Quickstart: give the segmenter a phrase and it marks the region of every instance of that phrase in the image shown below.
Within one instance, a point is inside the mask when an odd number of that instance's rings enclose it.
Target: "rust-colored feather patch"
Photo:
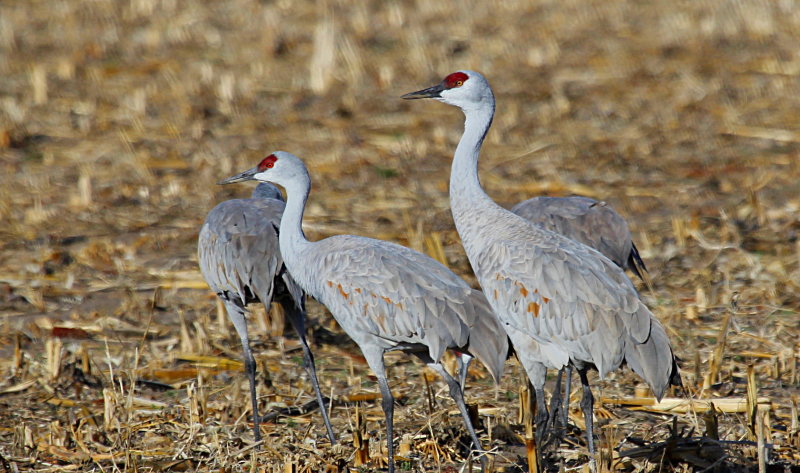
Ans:
[[[527,312],[532,313],[533,313],[534,317],[538,317],[539,315],[540,310],[540,306],[538,303],[534,302],[530,302],[527,307]]]

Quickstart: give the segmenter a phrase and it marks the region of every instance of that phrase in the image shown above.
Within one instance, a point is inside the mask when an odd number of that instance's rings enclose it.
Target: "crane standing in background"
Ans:
[[[624,218],[605,202],[582,196],[555,197],[539,196],[521,202],[511,208],[512,212],[534,223],[539,224],[550,230],[595,249],[601,253],[621,268],[629,270],[647,283],[645,276],[647,269],[632,239],[629,227]]]
[[[250,348],[245,309],[248,304],[262,302],[267,310],[273,300],[280,304],[287,315],[301,342],[304,356],[304,365],[309,374],[327,431],[328,437],[333,445],[336,441],[319,386],[313,356],[305,336],[305,293],[286,270],[279,248],[279,227],[285,204],[279,190],[271,184],[261,183],[255,189],[251,199],[232,199],[219,204],[209,212],[199,234],[198,245],[199,266],[206,281],[221,300],[241,340],[250,389],[255,440],[261,441],[255,384],[255,361]]]

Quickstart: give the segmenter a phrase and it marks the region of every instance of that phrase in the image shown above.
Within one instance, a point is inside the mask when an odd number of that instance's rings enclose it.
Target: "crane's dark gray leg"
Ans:
[[[571,390],[572,368],[571,364],[566,367],[565,394],[563,406],[562,415],[563,426],[566,431],[568,425],[569,415],[569,407]]]
[[[382,406],[385,416],[386,422],[388,457],[388,465],[389,473],[394,473],[393,418],[393,414],[394,400],[386,376],[385,367],[383,357],[383,349],[376,347],[367,349],[361,348],[363,353],[369,366],[376,375],[380,389],[382,398]]]
[[[554,432],[559,432],[559,437],[563,436],[563,432],[565,432],[568,425],[569,408],[571,384],[572,365],[567,365],[565,369],[563,368],[559,371],[556,382],[556,386],[554,390],[550,405],[550,411],[549,428],[552,428]],[[566,369],[566,380],[564,392],[564,397],[561,396],[561,380]],[[556,422],[560,416],[563,429],[556,428]]]
[[[541,453],[542,441],[545,437],[547,429],[547,420],[549,417],[545,400],[544,391],[544,386],[546,378],[546,369],[544,365],[531,359],[517,353],[517,357],[524,368],[531,385],[533,387],[537,404],[535,418],[535,439],[538,451]]]
[[[252,406],[254,435],[256,443],[261,440],[258,410],[257,403],[255,373],[256,369],[255,361],[249,345],[249,338],[244,309],[230,301],[223,301],[230,319],[234,326],[240,338],[244,354],[245,368],[249,380],[250,394]]]
[[[596,467],[593,437],[593,396],[587,378],[587,368],[579,369],[578,370],[583,389],[583,396],[581,402],[581,407],[583,411],[585,419],[586,427],[587,446],[589,451],[590,469],[593,473],[597,471]]]
[[[556,423],[561,407],[562,409],[561,384],[564,371],[562,367],[558,373],[550,404],[550,409],[549,428],[556,432],[557,428]]]
[[[305,330],[305,313],[297,307],[292,300],[288,301],[281,301],[282,306],[289,317],[289,319],[299,338],[303,349],[303,355],[304,366],[309,374],[321,413],[327,432],[331,444],[336,444],[336,440],[324,401],[320,388],[315,366],[314,358],[306,339]]]
[[[468,373],[468,369],[473,357],[468,354],[459,352],[456,356],[458,372],[459,376],[459,383],[463,392],[465,389],[466,378]]]
[[[483,453],[483,449],[472,424],[464,399],[461,387],[458,383],[444,368],[441,364],[434,362],[428,358],[427,362],[428,366],[437,371],[448,384],[450,395],[456,403],[460,411],[466,427],[474,445],[473,450],[477,452],[479,456],[481,464],[481,471],[484,472],[487,466],[487,458]]]
[[[535,433],[537,445],[541,450],[547,429],[549,416],[545,398],[543,386],[534,386],[534,390],[537,404],[537,412],[535,418],[536,431]]]

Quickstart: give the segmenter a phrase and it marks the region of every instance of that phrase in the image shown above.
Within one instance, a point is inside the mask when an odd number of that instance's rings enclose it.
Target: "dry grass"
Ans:
[[[461,116],[448,106],[399,101],[400,94],[429,85],[458,68],[479,69],[490,78],[498,97],[498,115],[483,151],[482,179],[490,194],[506,205],[537,194],[585,194],[606,200],[629,218],[655,287],[642,295],[670,332],[690,399],[750,398],[732,412],[703,403],[679,410],[625,407],[641,385],[631,372],[621,371],[598,384],[597,396],[610,399],[597,409],[603,466],[629,471],[756,471],[760,443],[764,470],[781,471],[800,462],[797,403],[800,293],[800,6],[790,1],[629,2],[597,1],[414,2],[109,0],[0,2],[0,364],[0,471],[347,471],[363,456],[363,471],[377,467],[384,428],[379,404],[350,397],[378,390],[363,360],[320,306],[312,305],[311,332],[324,391],[333,395],[332,417],[341,445],[329,446],[318,414],[285,417],[264,426],[265,443],[251,448],[246,393],[235,334],[219,317],[213,295],[202,285],[195,257],[196,234],[206,212],[218,201],[250,192],[247,186],[218,188],[214,181],[251,166],[268,151],[284,148],[305,158],[316,180],[305,223],[311,238],[346,232],[393,240],[430,253],[474,283],[447,209],[448,162],[461,132]],[[396,415],[402,467],[417,471],[461,471],[463,428],[442,386],[412,360],[392,354],[390,376],[402,401]],[[481,409],[485,444],[494,448],[496,471],[515,471],[525,456],[517,400],[521,370],[512,365],[498,388],[476,367],[467,397]],[[311,400],[295,339],[268,335],[271,323],[258,315],[254,335],[261,370],[259,391],[264,412]],[[572,433],[554,456],[579,469],[587,462],[580,435]],[[354,429],[362,450],[353,447]]]

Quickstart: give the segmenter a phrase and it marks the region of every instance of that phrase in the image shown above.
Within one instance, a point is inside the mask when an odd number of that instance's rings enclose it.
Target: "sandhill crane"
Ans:
[[[327,307],[344,331],[356,342],[378,380],[386,421],[389,471],[394,472],[393,421],[393,398],[386,376],[383,356],[385,351],[400,350],[414,354],[442,376],[448,385],[450,394],[458,406],[476,449],[481,445],[471,423],[459,384],[440,364],[444,349],[450,348],[471,352],[486,365],[496,382],[501,376],[509,344],[501,327],[482,293],[469,287],[465,282],[440,263],[420,253],[394,243],[351,235],[338,235],[314,242],[308,241],[302,230],[302,219],[311,184],[307,169],[299,158],[287,152],[278,151],[264,158],[256,167],[224,180],[220,184],[251,180],[274,183],[283,187],[287,195],[287,205],[281,221],[280,248],[287,267],[299,285],[308,293]],[[481,463],[485,469],[486,459],[482,454]]]
[[[557,197],[539,196],[522,201],[509,209],[514,213],[532,222],[597,250],[621,268],[629,270],[649,284],[649,279],[645,279],[646,268],[632,239],[630,230],[625,219],[608,204],[588,197],[580,196]],[[563,370],[559,370],[551,402],[550,421],[554,421],[556,410],[561,409],[562,415],[562,422],[566,427],[568,414],[567,405],[569,401],[571,374],[571,367],[567,366],[566,371],[565,406],[561,408],[560,388]],[[459,356],[459,369],[462,386],[470,360],[468,356]]]
[[[649,384],[657,398],[661,398],[669,384],[680,384],[677,364],[664,329],[640,299],[631,282],[620,268],[596,250],[532,223],[496,204],[483,190],[478,179],[478,159],[481,146],[494,116],[495,102],[492,90],[484,77],[474,71],[459,71],[449,75],[438,85],[404,95],[405,99],[432,98],[459,107],[465,115],[465,129],[454,155],[450,183],[450,204],[456,227],[476,276],[498,318],[502,321],[513,346],[535,389],[538,403],[537,427],[546,423],[547,414],[543,398],[543,385],[547,368],[560,369],[570,364],[578,370],[583,388],[582,406],[586,422],[587,445],[590,456],[590,467],[595,470],[592,418],[593,401],[586,370],[595,367],[602,378],[609,372],[626,363]]]
[[[198,245],[199,266],[207,283],[223,302],[229,317],[240,337],[244,355],[246,371],[249,379],[255,440],[260,441],[259,419],[255,386],[255,361],[250,347],[244,307],[252,303],[262,302],[268,311],[272,299],[280,304],[298,335],[303,349],[305,367],[309,373],[330,441],[336,443],[335,438],[320,390],[313,357],[305,337],[305,313],[304,292],[286,270],[279,249],[279,227],[285,204],[279,190],[271,184],[261,183],[256,187],[250,199],[232,199],[220,203],[209,212],[199,234]]]
[[[597,250],[621,268],[629,270],[642,280],[647,269],[632,239],[630,230],[626,220],[607,203],[587,197],[577,196],[559,197],[538,196],[522,201],[509,210],[514,213],[534,223],[541,224],[546,228]]]

